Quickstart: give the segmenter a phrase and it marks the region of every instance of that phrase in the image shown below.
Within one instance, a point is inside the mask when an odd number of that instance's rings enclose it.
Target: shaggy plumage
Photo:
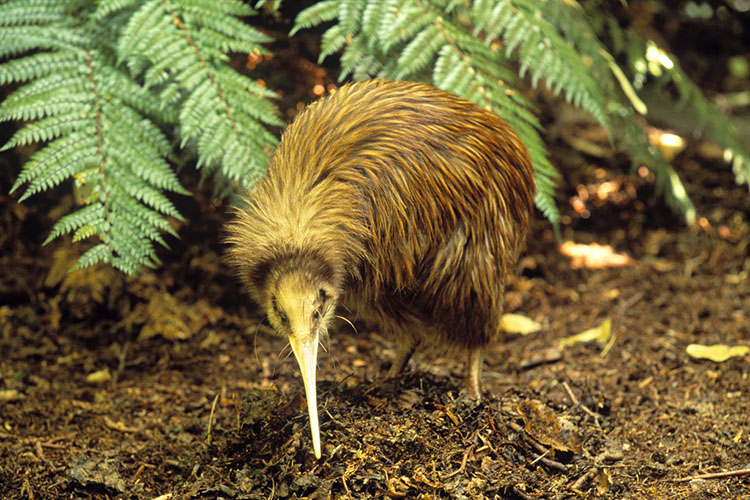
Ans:
[[[229,258],[255,301],[262,306],[275,330],[295,341],[309,344],[325,333],[338,305],[353,312],[351,318],[371,323],[397,343],[399,355],[389,374],[400,372],[419,343],[463,349],[469,353],[468,388],[478,398],[483,349],[498,336],[505,284],[524,245],[533,204],[534,185],[532,168],[525,147],[504,120],[472,103],[425,84],[376,80],[346,85],[304,109],[285,132],[264,177],[247,197],[247,205],[228,226]]]

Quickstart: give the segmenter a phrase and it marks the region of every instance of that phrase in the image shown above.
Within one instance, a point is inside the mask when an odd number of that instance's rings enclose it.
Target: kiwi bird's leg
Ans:
[[[480,384],[482,368],[484,357],[484,347],[479,347],[469,350],[468,357],[466,378],[467,390],[470,397],[476,400],[481,400]]]
[[[318,417],[316,393],[316,373],[318,342],[318,333],[300,332],[296,332],[289,336],[290,345],[299,365],[305,390],[309,416],[311,429],[314,454],[317,459],[321,459],[320,431]]]
[[[402,373],[415,350],[418,343],[415,339],[409,338],[410,339],[398,343],[396,349],[396,356],[391,366],[386,375],[386,378],[393,378]]]

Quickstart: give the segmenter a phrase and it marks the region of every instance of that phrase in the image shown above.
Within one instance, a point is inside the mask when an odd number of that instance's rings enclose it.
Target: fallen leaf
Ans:
[[[561,430],[561,426],[553,410],[542,403],[531,401],[525,401],[517,404],[516,409],[524,422],[524,428],[527,434],[543,445],[550,447],[557,451],[566,452],[571,451],[570,440],[577,440],[576,432],[568,429],[563,433]]]
[[[89,374],[86,378],[86,382],[93,384],[100,384],[108,382],[111,380],[111,375],[107,367],[105,369],[94,372]]]
[[[18,392],[17,390],[13,389],[7,389],[3,390],[0,390],[0,401],[7,402],[19,400],[23,398],[23,395]]]
[[[731,346],[724,344],[717,344],[708,346],[699,344],[689,344],[686,349],[688,355],[694,358],[701,359],[708,359],[718,363],[723,362],[733,357],[737,357],[746,355],[750,353],[750,346]]]
[[[599,326],[592,328],[580,333],[560,340],[559,343],[563,346],[570,346],[579,343],[583,343],[595,341],[602,345],[606,345],[610,341],[611,335],[611,318],[606,318]]]
[[[504,314],[501,318],[500,326],[503,331],[510,333],[514,333],[522,335],[527,335],[541,330],[542,326],[541,324],[525,316],[518,314]]]
[[[610,490],[611,484],[611,479],[609,474],[605,468],[600,468],[597,475],[596,482],[596,486],[597,492],[601,495],[605,494]]]
[[[611,245],[601,245],[596,243],[588,244],[578,244],[571,241],[566,241],[560,247],[560,252],[565,255],[571,258],[571,268],[578,268],[582,267],[596,269],[611,267],[617,267],[635,265],[635,261],[628,256],[623,254],[616,253]]]

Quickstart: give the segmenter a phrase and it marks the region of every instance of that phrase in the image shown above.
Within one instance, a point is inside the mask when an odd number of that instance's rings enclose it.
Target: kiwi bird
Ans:
[[[315,383],[319,340],[326,336],[338,309],[375,328],[395,343],[397,355],[387,375],[392,377],[402,371],[417,345],[451,348],[467,354],[466,382],[469,395],[479,399],[481,371],[486,347],[500,336],[504,289],[526,240],[533,203],[534,187],[533,170],[525,146],[505,121],[479,106],[424,83],[373,80],[345,85],[301,111],[284,133],[263,177],[247,195],[244,205],[227,225],[228,258],[256,303],[262,308],[277,334],[287,337],[300,368],[307,399],[315,457],[321,457]]]

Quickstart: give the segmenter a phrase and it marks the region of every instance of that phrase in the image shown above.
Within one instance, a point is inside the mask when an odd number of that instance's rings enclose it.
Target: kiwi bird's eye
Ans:
[[[320,309],[316,309],[313,313],[313,319],[316,320],[316,321],[320,319],[321,315]]]
[[[277,311],[278,313],[279,319],[283,326],[284,325],[288,325],[288,319],[287,315],[283,312],[279,311]]]

